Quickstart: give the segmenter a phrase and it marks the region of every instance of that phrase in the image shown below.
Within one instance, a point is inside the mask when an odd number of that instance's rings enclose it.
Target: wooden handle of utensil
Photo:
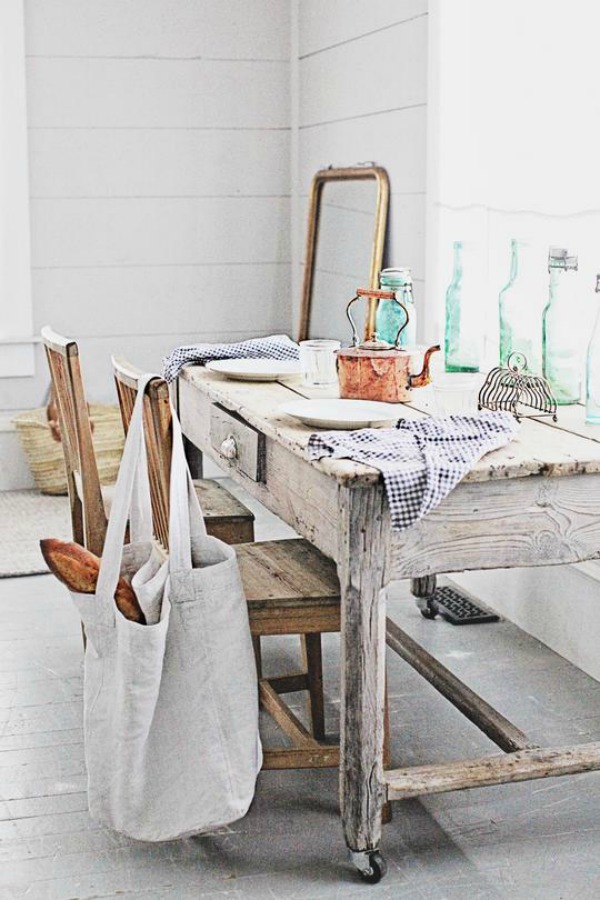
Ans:
[[[395,292],[391,291],[386,291],[373,289],[357,288],[356,295],[360,297],[365,297],[377,299],[395,299]]]

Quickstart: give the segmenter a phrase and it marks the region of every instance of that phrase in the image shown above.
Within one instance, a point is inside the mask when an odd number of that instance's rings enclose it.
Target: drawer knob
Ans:
[[[230,435],[220,444],[220,453],[224,458],[232,460],[236,458],[238,454],[238,448],[234,437]]]

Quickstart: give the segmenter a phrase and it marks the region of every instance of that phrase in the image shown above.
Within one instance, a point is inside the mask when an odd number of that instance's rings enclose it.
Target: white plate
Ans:
[[[207,362],[206,368],[232,379],[252,381],[271,381],[300,374],[300,361],[290,360],[260,359],[232,359]]]
[[[396,422],[401,416],[401,409],[398,405],[372,401],[343,399],[320,400],[316,399],[306,399],[282,405],[279,411],[299,420],[310,427],[347,430],[368,427],[378,427]]]

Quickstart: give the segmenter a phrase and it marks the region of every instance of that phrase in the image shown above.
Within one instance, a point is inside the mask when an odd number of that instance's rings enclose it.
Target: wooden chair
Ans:
[[[340,603],[339,584],[335,564],[304,539],[286,540],[237,544],[236,549],[249,611],[250,627],[256,647],[262,636],[293,634],[302,636],[303,665],[300,672],[273,678],[263,677],[258,656],[260,701],[293,745],[289,748],[264,750],[264,768],[294,768],[339,766],[339,747],[320,744],[325,737],[321,645],[321,633],[340,631]],[[167,550],[168,544],[169,469],[171,448],[171,422],[168,387],[164,379],[156,378],[149,383],[147,390],[148,405],[145,420],[154,525],[156,535]],[[113,367],[125,423],[129,421],[141,372],[130,365],[113,357]],[[281,699],[281,693],[308,691],[311,728],[307,729]]]
[[[167,550],[168,544],[169,477],[171,460],[170,441],[170,408],[168,387],[162,378],[155,378],[147,385],[144,413],[145,430],[149,460],[149,472],[155,535]],[[230,544],[254,541],[254,515],[247,507],[216,481],[207,479],[194,482],[202,508],[208,533]],[[124,429],[127,433],[138,390],[138,381],[143,372],[121,359],[112,357],[113,370]]]
[[[97,555],[102,555],[107,526],[107,511],[108,499],[101,488],[92,440],[92,430],[83,385],[77,343],[56,333],[49,327],[44,327],[41,332],[50,371],[53,394],[57,406],[66,471],[73,540]]]

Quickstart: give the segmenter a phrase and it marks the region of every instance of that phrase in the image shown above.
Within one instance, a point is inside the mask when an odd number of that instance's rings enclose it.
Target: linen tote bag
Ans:
[[[206,534],[203,517],[185,460],[180,425],[173,411],[169,560],[165,562],[152,541],[150,497],[142,419],[144,384],[140,384],[117,482],[95,596],[72,594],[88,634],[84,673],[84,730],[90,814],[99,822],[135,838],[148,841],[169,840],[219,827],[243,816],[251,803],[262,757],[258,728],[257,678],[246,604],[233,548]],[[129,577],[149,624],[143,625],[124,619],[113,599],[119,576]],[[131,543],[122,547],[129,517]]]

